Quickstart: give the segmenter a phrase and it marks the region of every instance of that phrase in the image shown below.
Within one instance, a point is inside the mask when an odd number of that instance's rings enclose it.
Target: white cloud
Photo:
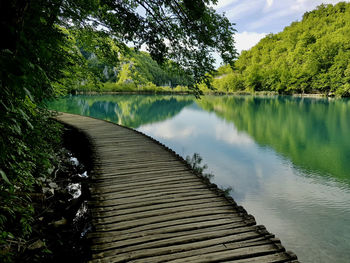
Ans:
[[[268,7],[272,6],[274,0],[266,0]]]
[[[217,4],[216,5],[212,5],[212,7],[216,8],[214,9],[219,9],[224,8],[232,4],[233,4],[239,0],[219,0]]]
[[[143,51],[148,52],[148,48],[147,43],[146,45],[145,43],[141,45],[140,50],[141,51]]]
[[[259,41],[267,35],[267,33],[264,33],[250,32],[245,31],[241,33],[236,33],[234,37],[235,41],[235,47],[238,53],[239,54],[240,54],[242,50],[248,50],[258,43]],[[216,61],[215,66],[215,68],[217,68],[221,65],[223,61],[218,53],[213,53],[213,55]]]
[[[239,31],[249,31],[270,32],[277,33],[294,21],[300,20],[305,12],[310,11],[322,4],[336,4],[343,0],[285,0],[281,1],[267,0],[223,0],[219,1],[217,6],[213,6],[220,12],[225,12],[227,17],[233,22],[236,23]],[[344,1],[349,2],[350,0]]]
[[[188,136],[193,136],[196,132],[195,126],[188,126],[188,127],[181,125],[177,125],[176,123],[169,121],[164,121],[166,122],[159,123],[156,125],[152,124],[143,126],[139,129],[142,132],[150,135],[153,137],[165,139],[182,139],[190,137]]]
[[[231,8],[227,10],[225,10],[226,14],[227,17],[231,20],[236,20],[240,18],[248,16],[251,14],[255,13],[255,11],[261,7],[263,3],[261,0],[252,0],[248,1],[242,1],[235,5],[229,7]]]
[[[278,10],[256,19],[250,23],[247,23],[247,28],[250,30],[255,30],[263,26],[263,25],[267,25],[272,24],[286,16],[293,15],[295,12],[296,11],[291,8],[291,9]],[[290,21],[290,23],[292,22],[294,21]]]
[[[236,48],[239,54],[243,50],[247,50],[254,46],[255,45],[263,38],[268,34],[266,33],[262,33],[250,32],[245,31],[245,32],[235,34]]]
[[[217,124],[215,128],[216,139],[227,143],[233,145],[241,146],[245,146],[254,144],[254,140],[246,134],[238,132],[238,131],[233,125],[229,128],[228,129],[227,124]],[[226,132],[229,130],[231,132]]]

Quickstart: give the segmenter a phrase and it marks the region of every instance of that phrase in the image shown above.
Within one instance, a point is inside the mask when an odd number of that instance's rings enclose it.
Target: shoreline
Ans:
[[[214,91],[212,92],[204,92],[200,96],[212,95],[213,96],[225,96],[223,95],[232,96],[249,96],[247,95],[256,96],[288,96],[298,98],[344,98],[342,97],[337,97],[332,94],[329,95],[317,93],[306,93],[284,94],[279,94],[278,92],[270,91],[262,91],[252,92],[246,91],[228,92],[224,92]],[[172,91],[104,91],[100,92],[96,91],[76,91],[75,93],[71,93],[66,95],[195,95],[195,92],[176,91],[170,92]]]
[[[163,95],[161,94],[170,95],[174,94],[177,95],[190,95],[194,94],[190,92],[176,91],[172,92],[166,91],[158,92],[160,91],[105,91],[101,92],[93,91],[78,91],[71,95],[101,95],[105,94],[110,95],[116,95],[120,94],[127,95],[133,95],[137,94],[144,95]]]

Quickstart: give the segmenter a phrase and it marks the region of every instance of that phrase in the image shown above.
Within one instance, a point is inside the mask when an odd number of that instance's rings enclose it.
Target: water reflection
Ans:
[[[348,262],[350,255],[350,180],[349,172],[350,168],[350,100],[300,99],[285,97],[270,98],[248,97],[205,97],[197,101],[187,96],[125,96],[78,96],[58,102],[52,106],[59,110],[102,118],[133,127],[161,141],[184,157],[199,153],[214,175],[215,182],[223,187],[233,187],[232,197],[256,217],[258,223],[266,225],[268,229],[282,239],[287,248],[296,252],[302,262]]]
[[[194,110],[188,107],[173,118],[160,123],[142,126],[138,129],[156,138],[184,156],[199,152],[209,167],[209,171],[215,174],[213,181],[222,187],[233,186],[232,195],[237,202],[241,204],[256,217],[258,223],[266,225],[269,230],[281,238],[286,247],[296,252],[302,262],[348,262],[350,255],[348,248],[350,244],[350,193],[348,181],[327,176],[319,172],[319,166],[313,170],[300,169],[285,156],[277,153],[272,147],[257,142],[253,136],[242,130],[238,130],[234,124],[223,118],[217,118],[217,114]],[[165,132],[169,130],[175,131],[170,138]],[[177,131],[184,131],[190,129],[186,136],[182,133]],[[345,162],[344,167],[350,164]]]
[[[235,126],[239,131],[243,131],[250,135],[261,146],[271,147],[280,154],[302,169],[314,171],[320,174],[338,178],[349,182],[350,144],[350,137],[348,136],[350,129],[350,100],[307,99],[284,97],[273,98],[261,97],[227,97],[208,97],[197,102],[201,107],[207,111],[212,112],[229,122],[233,122]]]
[[[54,101],[48,103],[49,107],[56,110],[98,118],[111,121],[129,127],[136,128],[143,124],[157,122],[170,118],[177,114],[186,106],[191,105],[194,99],[190,96],[168,96],[146,95],[93,95],[89,96],[85,95],[79,96],[70,96]]]

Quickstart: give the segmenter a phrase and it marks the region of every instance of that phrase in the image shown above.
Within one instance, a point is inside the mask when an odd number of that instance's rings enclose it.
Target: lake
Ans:
[[[50,108],[60,111],[84,115],[107,120],[136,129],[158,140],[184,157],[199,153],[208,167],[207,171],[215,175],[212,181],[223,188],[232,187],[231,196],[256,218],[257,223],[265,225],[267,229],[281,239],[284,246],[296,253],[301,262],[350,262],[350,99],[294,98],[290,97],[218,96],[205,96],[198,100],[190,96],[152,95],[80,95],[68,97],[49,103]]]

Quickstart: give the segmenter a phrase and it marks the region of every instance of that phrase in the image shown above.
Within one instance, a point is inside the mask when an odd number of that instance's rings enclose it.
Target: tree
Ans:
[[[236,55],[233,37],[235,31],[232,24],[224,17],[215,13],[214,9],[208,6],[216,1],[205,0],[185,1],[174,0],[148,1],[135,0],[129,1],[96,0],[82,1],[42,0],[32,1],[15,0],[17,1],[2,1],[1,6],[2,13],[1,20],[4,34],[1,49],[11,53],[1,54],[5,64],[17,64],[15,60],[20,60],[23,70],[18,69],[17,75],[26,74],[24,67],[29,66],[42,73],[45,77],[38,76],[36,80],[44,81],[47,76],[46,89],[39,85],[40,88],[28,89],[32,93],[50,93],[50,84],[65,77],[64,70],[73,63],[69,60],[72,56],[64,46],[69,44],[69,36],[59,28],[76,28],[76,38],[85,44],[85,48],[89,48],[102,55],[116,59],[115,50],[109,43],[93,41],[104,35],[112,35],[119,52],[123,52],[125,45],[131,43],[138,49],[145,44],[150,54],[157,62],[162,63],[166,59],[170,59],[183,67],[192,79],[191,84],[193,85],[204,77],[206,72],[213,70],[213,60],[212,52],[219,51],[225,63],[232,63]],[[2,85],[9,85],[5,80]],[[6,67],[6,71],[10,70],[10,66]]]
[[[235,30],[227,18],[216,13],[209,5],[217,0],[152,0],[148,1],[136,0],[14,0],[0,2],[0,22],[2,37],[0,44],[0,178],[0,245],[10,234],[5,231],[11,223],[17,230],[10,235],[23,238],[30,232],[31,204],[28,198],[17,198],[18,191],[30,192],[38,177],[47,175],[51,167],[54,153],[53,142],[57,141],[57,130],[42,105],[45,99],[52,98],[61,90],[81,84],[88,78],[94,78],[95,74],[83,58],[82,50],[77,48],[76,41],[86,51],[93,51],[101,62],[118,60],[120,54],[127,52],[126,46],[132,42],[136,49],[145,44],[151,56],[160,63],[168,63],[170,59],[187,75],[192,86],[205,77],[205,73],[213,69],[213,51],[219,52],[226,63],[232,63],[236,55],[233,37]]]

